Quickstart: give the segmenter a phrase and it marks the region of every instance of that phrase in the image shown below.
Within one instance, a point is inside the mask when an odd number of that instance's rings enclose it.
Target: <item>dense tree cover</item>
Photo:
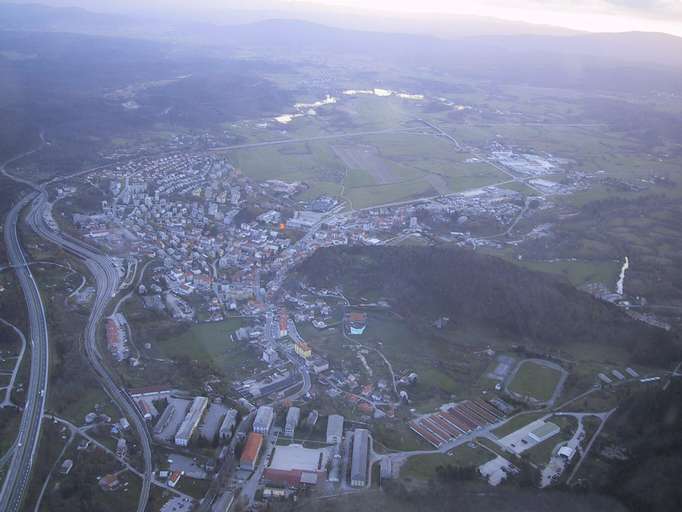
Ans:
[[[682,487],[679,482],[682,471],[682,381],[676,380],[665,390],[654,388],[631,396],[618,411],[613,419],[613,426],[609,429],[611,434],[628,455],[627,461],[611,461],[603,490],[617,497],[631,510],[657,512],[678,511],[682,509]]]
[[[93,453],[80,453],[74,462],[74,466],[70,474],[61,481],[59,487],[45,496],[47,509],[53,512],[62,511],[74,512],[79,511],[93,512],[111,510],[109,503],[103,502],[103,493],[98,484],[98,478],[110,473],[114,473],[121,469],[121,465],[114,459],[98,449]]]
[[[570,342],[602,343],[628,348],[638,360],[665,365],[680,354],[671,334],[630,319],[616,307],[598,300],[546,274],[527,270],[495,257],[483,255],[469,250],[431,247],[383,247],[336,247],[319,250],[299,267],[299,274],[312,285],[321,288],[333,288],[340,285],[351,297],[383,297],[388,299],[397,312],[416,321],[448,316],[455,325],[474,325],[483,326],[520,341],[525,340],[555,346]]]

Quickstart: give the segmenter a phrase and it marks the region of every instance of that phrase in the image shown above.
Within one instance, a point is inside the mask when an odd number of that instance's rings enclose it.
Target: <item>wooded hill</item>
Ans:
[[[636,360],[645,363],[666,365],[679,354],[672,335],[631,319],[616,307],[598,300],[547,274],[527,270],[495,257],[480,254],[470,250],[427,247],[338,247],[321,249],[299,266],[297,276],[316,288],[332,288],[339,286],[355,301],[362,297],[386,299],[398,313],[411,319],[432,321],[441,316],[448,316],[455,325],[481,326],[522,342],[527,341],[555,346],[566,342],[581,342],[607,344],[628,348]]]

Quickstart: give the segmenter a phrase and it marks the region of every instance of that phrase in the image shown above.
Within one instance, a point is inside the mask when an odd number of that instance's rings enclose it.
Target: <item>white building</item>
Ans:
[[[262,406],[258,408],[254,421],[253,426],[253,432],[264,434],[268,433],[271,427],[274,420],[274,411],[272,407],[268,406]]]
[[[369,445],[369,431],[365,429],[357,429],[354,431],[351,464],[351,486],[356,487],[363,487],[367,485],[368,481],[368,467]]]
[[[263,351],[262,356],[262,360],[268,364],[271,364],[275,362],[279,359],[279,357],[277,353],[273,348],[270,347]]]
[[[226,414],[223,420],[219,429],[219,439],[226,439],[231,437],[233,429],[236,428],[238,411],[235,409],[229,409]]]
[[[289,437],[294,437],[295,430],[298,425],[300,418],[300,408],[296,407],[290,407],[287,413],[285,425],[284,434]]]
[[[175,436],[175,444],[179,446],[187,446],[207,407],[208,403],[208,398],[206,397],[199,396],[194,398],[189,411],[182,422],[178,431]]]
[[[333,414],[328,417],[328,421],[326,435],[326,442],[330,444],[335,443],[340,443],[342,439],[343,431],[344,417],[340,415]]]

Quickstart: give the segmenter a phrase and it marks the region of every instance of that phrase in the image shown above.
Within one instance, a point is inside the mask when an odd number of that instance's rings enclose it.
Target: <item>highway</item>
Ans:
[[[145,421],[135,403],[125,390],[119,388],[98,350],[97,341],[98,328],[108,305],[119,289],[120,275],[111,258],[101,254],[94,248],[68,235],[52,230],[45,220],[45,214],[49,209],[46,193],[42,187],[40,194],[34,199],[27,221],[34,231],[43,238],[59,246],[83,260],[95,279],[97,292],[85,332],[85,351],[88,359],[105,391],[118,406],[137,432],[141,445],[144,461],[144,469],[142,473],[142,486],[137,511],[141,512],[145,511],[149,497],[152,480],[152,467],[151,438]]]
[[[8,258],[15,271],[25,298],[28,311],[29,333],[31,352],[29,382],[26,395],[26,401],[22,415],[14,451],[0,495],[0,510],[7,512],[20,510],[29,484],[41,431],[41,423],[45,408],[45,401],[47,393],[49,362],[48,332],[45,311],[41,296],[18,239],[17,226],[20,213],[37,195],[32,192],[15,204],[6,217],[4,228],[4,239]]]

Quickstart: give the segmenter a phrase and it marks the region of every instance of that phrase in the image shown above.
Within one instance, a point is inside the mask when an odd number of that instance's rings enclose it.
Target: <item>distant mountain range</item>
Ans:
[[[191,11],[180,8],[172,10],[172,0],[165,0],[164,8],[132,0],[119,0],[112,2],[101,0],[43,0],[42,6],[29,1],[13,0],[14,4],[29,7],[35,11],[39,9],[61,8],[75,14],[73,6],[79,6],[83,12],[102,13],[109,15],[128,15],[133,18],[163,19],[167,24],[206,23],[221,25],[245,24],[272,19],[288,19],[312,22],[344,29],[429,35],[447,38],[487,35],[506,35],[523,34],[546,35],[567,35],[579,32],[563,28],[480,16],[443,14],[438,15],[413,13],[407,14],[381,12],[377,13],[338,6],[322,6],[301,1],[291,2],[256,0],[247,3],[239,0],[222,0],[219,8],[202,7],[201,2],[193,2]]]
[[[559,56],[568,66],[586,66],[585,57],[616,63],[682,68],[682,38],[665,34],[636,32],[607,34],[597,34],[484,18],[446,16],[436,22],[418,18],[408,26],[403,18],[387,18],[380,23],[373,19],[348,14],[332,19],[320,9],[307,17],[330,23],[324,24],[298,19],[256,19],[270,15],[274,16],[292,13],[273,10],[265,11],[228,10],[216,16],[213,23],[181,20],[170,16],[161,18],[92,12],[81,8],[51,7],[35,4],[2,3],[0,7],[0,29],[82,33],[205,43],[231,47],[276,48],[281,50],[312,49],[328,52],[357,53],[409,59],[422,63],[452,62],[465,59],[469,64],[478,59],[487,67],[490,61],[508,56],[530,60],[542,60],[548,56]],[[440,25],[440,29],[434,28],[429,23]]]

